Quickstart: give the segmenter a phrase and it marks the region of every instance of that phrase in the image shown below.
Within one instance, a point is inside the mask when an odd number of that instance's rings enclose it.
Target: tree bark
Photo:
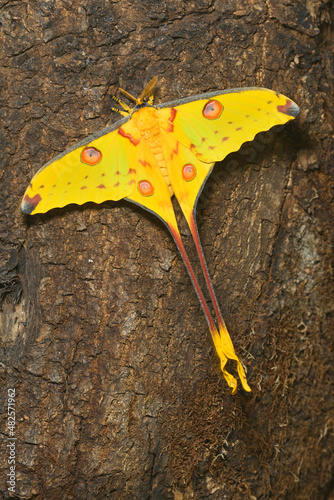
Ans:
[[[331,244],[333,237],[331,186],[332,68],[329,1],[240,1],[183,0],[153,1],[23,0],[19,2],[0,1],[1,98],[1,195],[0,286],[2,441],[0,487],[3,497],[67,499],[331,499],[333,409]],[[200,233],[217,296],[238,354],[246,367],[252,393],[232,396],[222,376],[204,317],[183,263],[165,226],[152,215],[123,201],[67,207],[41,216],[25,217],[20,212],[21,197],[34,173],[50,159],[78,141],[118,119],[111,111],[113,95],[120,86],[137,96],[155,74],[160,78],[155,103],[220,89],[247,86],[271,87],[296,101],[302,110],[299,118],[280,130],[258,136],[254,142],[217,164],[201,196],[197,214]],[[10,449],[15,436],[15,494],[8,489]],[[192,262],[197,262],[187,227],[178,212],[182,234]],[[8,411],[14,409],[10,389],[15,389],[15,428],[8,426]]]

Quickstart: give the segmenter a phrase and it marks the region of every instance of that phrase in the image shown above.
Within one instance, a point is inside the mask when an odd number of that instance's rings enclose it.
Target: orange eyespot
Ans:
[[[188,182],[189,181],[193,180],[196,176],[197,172],[196,173],[196,168],[191,164],[187,164],[183,166],[182,171],[182,176],[184,180]]]
[[[152,185],[149,181],[145,180],[143,180],[138,182],[138,190],[142,196],[149,196],[153,195],[154,191],[154,189]]]
[[[224,108],[222,104],[219,101],[215,100],[209,100],[205,105],[203,109],[202,113],[204,117],[211,120],[219,118]]]
[[[102,158],[102,154],[99,150],[95,148],[90,146],[91,147],[86,147],[81,153],[81,154],[80,158],[82,162],[91,166],[97,165],[101,160]]]

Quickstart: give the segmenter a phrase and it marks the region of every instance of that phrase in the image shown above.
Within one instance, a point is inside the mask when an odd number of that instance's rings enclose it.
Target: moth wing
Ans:
[[[163,132],[163,152],[167,167],[173,191],[189,224],[192,212],[201,191],[207,178],[210,174],[215,163],[204,163],[184,145],[176,140],[176,136]]]
[[[136,166],[138,158],[138,151],[136,147],[138,133],[127,118],[87,138],[83,141],[67,150],[49,162],[36,173],[27,189],[23,199],[21,208],[24,213],[28,214],[45,213],[51,209],[63,207],[69,204],[76,204],[81,205],[87,202],[101,203],[107,200],[118,200],[131,194],[135,190]],[[130,134],[132,142],[127,139]]]
[[[295,103],[283,95],[271,90],[258,88],[245,88],[241,89],[233,89],[225,92],[219,91],[188,98],[158,106],[161,124],[165,132],[174,136],[176,140],[188,149],[200,160],[207,163],[221,161],[231,152],[239,150],[242,144],[253,139],[259,132],[266,131],[275,125],[284,124],[297,116],[300,110]]]

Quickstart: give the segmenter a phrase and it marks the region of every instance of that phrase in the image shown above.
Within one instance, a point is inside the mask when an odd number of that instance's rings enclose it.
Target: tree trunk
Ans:
[[[330,499],[331,495],[331,464],[333,423],[331,243],[333,237],[330,156],[332,70],[329,2],[311,0],[254,2],[196,0],[142,1],[26,0],[0,3],[1,91],[1,253],[0,286],[2,441],[0,487],[3,497],[63,499]],[[239,391],[233,397],[223,379],[204,317],[180,256],[164,225],[152,215],[123,201],[54,210],[46,215],[24,217],[20,211],[21,198],[34,173],[49,159],[120,117],[110,111],[119,85],[136,96],[155,74],[160,78],[154,102],[158,103],[219,89],[247,86],[271,87],[296,101],[302,110],[298,119],[278,131],[263,134],[216,166],[201,196],[197,212],[199,229],[216,293],[237,352],[246,367],[252,393]],[[178,213],[182,235],[192,261],[197,262],[189,231]],[[16,427],[9,417],[15,410]]]

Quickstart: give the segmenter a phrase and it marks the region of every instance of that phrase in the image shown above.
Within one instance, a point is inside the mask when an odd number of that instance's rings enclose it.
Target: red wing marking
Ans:
[[[176,143],[176,145],[175,149],[172,149],[172,151],[170,155],[171,161],[173,158],[173,156],[178,154],[179,144],[178,140]]]
[[[79,189],[84,190],[82,189],[87,189],[87,187],[85,186],[83,186]]]
[[[119,186],[120,184],[118,181],[116,184],[115,183],[113,187],[115,187],[115,188]]]
[[[291,101],[292,100],[287,99],[285,104],[283,105],[278,105],[277,107],[277,111],[289,115],[293,116],[297,116],[298,112],[295,114],[296,111],[299,111],[295,104]]]
[[[42,199],[39,193],[36,194],[36,195],[31,198],[27,194],[24,198],[22,205],[22,212],[26,214],[30,214],[36,207],[39,204]]]
[[[151,167],[151,164],[145,160],[138,159],[138,162],[144,166],[145,167]],[[135,174],[135,171],[134,172]]]
[[[176,116],[177,112],[178,111],[174,108],[171,108],[171,114],[168,120],[169,122],[169,126],[167,130],[165,131],[169,132],[173,132],[174,128],[173,122]]]
[[[128,185],[135,184],[135,180],[131,179],[133,180],[131,180],[127,183]]]
[[[228,137],[223,137],[222,140],[222,142],[224,142],[230,138]]]
[[[212,150],[216,149],[216,146],[209,146],[208,149]]]
[[[101,184],[97,186],[97,188],[102,189],[102,188],[106,188],[107,187],[103,184]]]
[[[129,168],[128,175],[135,174],[136,172],[136,170],[131,168]]]
[[[42,185],[38,188],[41,189],[39,188],[44,188],[46,186]]]
[[[130,142],[135,146],[137,146],[140,142],[140,138],[138,139],[133,138],[131,135],[131,134],[124,132],[125,131],[121,128],[118,129],[118,134],[119,134],[123,137],[129,139]]]
[[[236,131],[240,131],[242,128],[243,127],[240,127],[236,128]]]

